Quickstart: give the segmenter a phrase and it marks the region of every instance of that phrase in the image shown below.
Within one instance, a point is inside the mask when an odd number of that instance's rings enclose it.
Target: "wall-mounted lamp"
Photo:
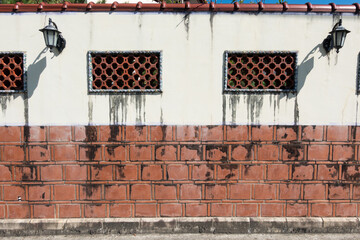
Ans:
[[[343,47],[346,37],[347,34],[351,32],[349,31],[342,26],[342,20],[341,18],[337,24],[336,23],[332,30],[327,37],[323,42],[323,46],[327,53],[333,48],[335,48],[337,53],[339,52],[339,49]]]
[[[42,29],[38,30],[42,32],[43,32],[44,39],[47,47],[49,47],[52,53],[54,48],[56,48],[60,54],[65,47],[66,43],[66,42],[64,38],[62,37],[61,33],[58,29],[56,24],[53,22],[51,18],[49,18],[49,25],[48,25]]]

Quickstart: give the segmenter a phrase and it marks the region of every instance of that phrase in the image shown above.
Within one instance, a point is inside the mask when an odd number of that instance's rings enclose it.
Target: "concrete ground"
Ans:
[[[96,240],[94,239],[101,240],[304,240],[302,239],[311,240],[356,240],[360,239],[360,234],[359,233],[355,234],[160,234],[156,234],[124,235],[69,235],[65,236],[60,235],[56,236],[42,236],[20,237],[4,237],[0,239],[4,240]]]

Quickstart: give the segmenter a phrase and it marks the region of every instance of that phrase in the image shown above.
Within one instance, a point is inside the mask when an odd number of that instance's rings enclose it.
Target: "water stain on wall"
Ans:
[[[11,96],[9,95],[2,95],[4,96],[0,96],[0,104],[1,110],[3,114],[4,115],[5,115],[7,107],[7,105],[11,100]]]
[[[251,124],[260,124],[260,120],[259,118],[263,105],[263,95],[248,95],[245,97],[245,101],[247,108],[247,113],[248,123]]]

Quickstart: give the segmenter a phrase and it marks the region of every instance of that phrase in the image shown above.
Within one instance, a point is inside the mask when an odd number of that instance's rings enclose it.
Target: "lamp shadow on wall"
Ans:
[[[33,63],[28,66],[27,75],[28,79],[27,83],[27,97],[30,98],[33,94],[35,90],[38,85],[40,76],[46,66],[46,57],[44,57],[40,59],[41,55],[45,53],[47,50],[47,48],[44,48],[38,55],[35,59]]]
[[[326,52],[323,48],[321,43],[317,45],[309,52],[298,66],[297,69],[297,80],[296,93],[287,95],[289,98],[296,97],[299,92],[300,92],[304,85],[307,77],[314,67],[314,58],[316,53],[320,51],[320,55],[319,59],[326,56]],[[280,94],[284,97],[286,95],[282,94]]]

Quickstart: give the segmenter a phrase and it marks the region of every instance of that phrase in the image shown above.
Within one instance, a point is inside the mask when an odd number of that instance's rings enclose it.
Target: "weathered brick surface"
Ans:
[[[357,202],[360,198],[360,165],[358,161],[360,135],[354,126],[222,126],[68,126],[0,127],[0,218],[36,218],[171,217],[257,217],[347,217],[358,216],[359,211]]]

